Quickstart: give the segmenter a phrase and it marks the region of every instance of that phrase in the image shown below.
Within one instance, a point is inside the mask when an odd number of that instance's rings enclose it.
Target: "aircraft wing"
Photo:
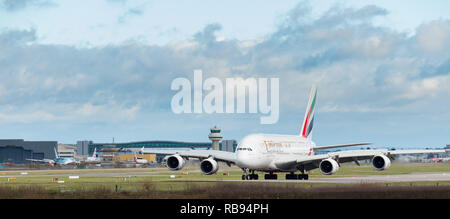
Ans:
[[[224,162],[229,164],[231,163],[235,164],[236,160],[235,153],[231,152],[224,151],[210,150],[189,150],[185,151],[179,150],[164,150],[144,149],[143,149],[138,150],[144,153],[159,154],[163,154],[172,155],[177,154],[184,158],[191,158],[206,159],[212,156],[215,160]]]
[[[434,153],[445,153],[449,151],[447,150],[396,150],[392,151],[389,151],[389,153],[394,155],[407,154],[417,154]]]
[[[26,159],[26,160],[35,162],[50,163],[54,163],[54,160],[48,159],[44,159],[40,160],[36,159]]]
[[[325,159],[329,158],[333,158],[339,163],[352,162],[356,162],[359,160],[364,160],[371,159],[375,156],[380,155],[384,155],[391,158],[395,155],[404,154],[417,154],[440,153],[446,153],[446,150],[394,150],[379,149],[375,150],[350,150],[344,151],[332,152],[325,154],[308,156],[290,160],[291,161],[286,161],[276,162],[275,165],[280,168],[284,169],[288,169],[293,166],[304,165],[306,170],[314,169],[318,167],[320,162]]]
[[[373,143],[359,143],[355,144],[350,144],[336,145],[322,146],[314,147],[313,150],[315,151],[325,149],[337,148],[346,147],[359,146],[366,145],[370,145]]]

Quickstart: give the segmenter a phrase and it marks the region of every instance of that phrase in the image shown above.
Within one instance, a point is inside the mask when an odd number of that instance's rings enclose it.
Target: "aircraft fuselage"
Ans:
[[[288,169],[284,169],[281,167],[276,165],[277,161],[286,160],[294,160],[300,157],[314,155],[313,149],[315,146],[314,142],[310,141],[300,136],[286,135],[253,134],[244,138],[238,146],[236,150],[236,165],[241,168],[269,172],[276,172],[283,171],[290,172],[296,170]]]

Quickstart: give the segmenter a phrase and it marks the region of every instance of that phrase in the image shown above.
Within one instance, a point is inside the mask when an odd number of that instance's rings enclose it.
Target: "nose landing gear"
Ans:
[[[248,171],[248,169],[243,169],[244,171],[244,175],[242,175],[242,180],[258,180],[259,177],[258,174],[253,173],[256,171],[252,170],[251,169],[251,174],[248,174],[249,169]]]

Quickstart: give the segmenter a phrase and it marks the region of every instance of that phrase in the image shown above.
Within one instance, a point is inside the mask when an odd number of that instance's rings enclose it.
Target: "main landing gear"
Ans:
[[[301,173],[302,174],[294,174],[294,172],[289,173],[291,174],[286,174],[286,180],[307,180],[309,179],[309,175],[307,174],[305,174],[305,168],[302,164],[302,166],[299,166],[298,169]]]
[[[304,174],[304,172],[301,174],[294,174],[294,172],[289,173],[291,174],[286,174],[286,180],[307,180],[309,179],[309,175],[308,174]],[[244,169],[244,175],[242,175],[242,180],[258,180],[258,175],[254,173],[256,171],[252,170],[251,169],[251,174],[248,174],[249,169]],[[268,173],[270,174],[265,174],[264,177],[265,180],[277,180],[278,176],[272,172]]]
[[[309,175],[307,174],[294,174],[292,171],[290,174],[286,174],[286,180],[307,180],[309,179]]]
[[[277,175],[272,173],[272,172],[269,174],[265,174],[265,180],[277,180]]]

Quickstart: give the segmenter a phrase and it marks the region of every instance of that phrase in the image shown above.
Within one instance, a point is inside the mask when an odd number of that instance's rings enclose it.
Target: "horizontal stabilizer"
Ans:
[[[325,146],[313,147],[314,151],[325,149],[339,148],[346,147],[358,146],[365,145],[370,145],[373,143],[358,143],[356,144],[352,144],[336,145]]]

